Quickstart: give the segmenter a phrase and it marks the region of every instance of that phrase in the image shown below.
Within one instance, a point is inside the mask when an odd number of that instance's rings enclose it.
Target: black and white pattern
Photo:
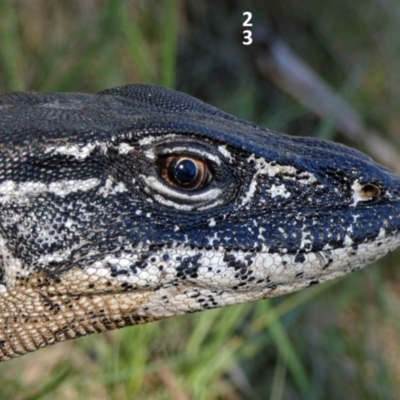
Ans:
[[[5,360],[49,344],[87,334],[186,313],[284,294],[345,275],[381,257],[398,246],[400,222],[399,177],[355,150],[322,140],[287,136],[266,130],[226,114],[186,95],[154,86],[131,85],[102,92],[97,95],[37,93],[0,95],[0,360]],[[198,190],[187,190],[173,186],[158,173],[157,159],[170,155],[196,158],[207,164],[212,178]]]

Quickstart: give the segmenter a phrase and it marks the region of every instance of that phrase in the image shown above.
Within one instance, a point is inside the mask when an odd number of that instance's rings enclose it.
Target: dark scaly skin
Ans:
[[[91,95],[72,93],[12,93],[0,97],[0,360],[6,360],[47,345],[71,338],[181,314],[284,294],[347,274],[377,259],[398,246],[400,222],[399,177],[361,153],[341,145],[312,138],[292,137],[267,130],[224,113],[187,95],[150,85],[129,85]],[[202,188],[191,191],[177,189],[164,181],[157,166],[158,160],[171,154],[205,161],[210,168],[211,180]]]

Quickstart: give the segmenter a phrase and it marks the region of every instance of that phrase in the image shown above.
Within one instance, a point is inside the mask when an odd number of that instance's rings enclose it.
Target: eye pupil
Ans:
[[[183,159],[176,164],[174,174],[176,179],[179,183],[183,185],[187,185],[191,183],[196,179],[198,172],[198,168],[195,162],[189,159]]]
[[[192,156],[176,155],[169,155],[164,157],[160,157],[157,162],[157,167],[160,178],[173,187],[183,190],[192,191],[201,189],[206,187],[212,178],[212,172],[207,161]]]

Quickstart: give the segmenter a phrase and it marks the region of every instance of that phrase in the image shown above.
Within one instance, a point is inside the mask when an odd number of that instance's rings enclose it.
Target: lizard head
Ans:
[[[279,134],[226,114],[187,95],[151,85],[130,85],[104,91],[96,95],[36,93],[7,94],[0,97],[0,257],[0,359],[7,359],[48,344],[86,334],[186,313],[284,294],[352,272],[384,255],[399,245],[399,177],[356,150],[323,140]]]

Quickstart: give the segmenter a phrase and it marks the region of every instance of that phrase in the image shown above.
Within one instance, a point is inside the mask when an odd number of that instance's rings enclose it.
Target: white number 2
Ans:
[[[243,16],[247,16],[247,18],[243,24],[244,27],[251,27],[254,25],[251,23],[250,22],[252,18],[252,13],[250,12],[245,12],[244,11]]]

